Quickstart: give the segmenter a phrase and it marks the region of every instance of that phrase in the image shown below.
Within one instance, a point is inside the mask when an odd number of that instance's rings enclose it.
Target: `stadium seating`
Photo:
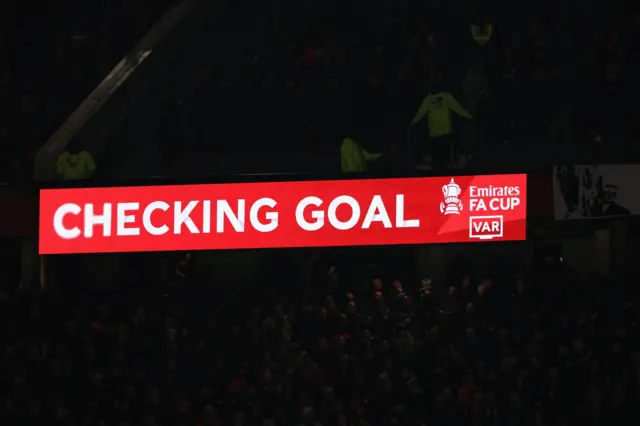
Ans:
[[[453,265],[446,281],[419,280],[389,261],[372,266],[357,262],[341,262],[344,251],[320,252],[301,270],[281,256],[270,258],[268,272],[255,282],[213,282],[202,266],[166,256],[150,270],[140,267],[138,255],[110,288],[83,285],[69,287],[73,273],[43,293],[2,293],[2,310],[5,340],[3,362],[8,393],[5,402],[6,424],[234,425],[441,425],[456,424],[517,425],[626,424],[638,415],[638,314],[635,299],[607,280],[576,281],[560,268],[538,267],[533,275],[522,275],[498,262],[490,271],[472,271],[462,259]],[[177,272],[159,265],[177,264]],[[397,281],[394,274],[407,276],[408,281]]]
[[[476,120],[482,131],[477,149],[509,150],[518,156],[520,147],[535,145],[527,153],[544,151],[549,160],[558,145],[590,145],[600,139],[608,144],[625,143],[637,132],[632,119],[634,109],[619,87],[630,87],[635,64],[627,59],[634,45],[628,17],[591,23],[590,18],[575,17],[573,31],[567,31],[568,25],[551,12],[539,18],[521,17],[510,23],[508,12],[494,12],[494,35],[489,47],[480,51],[471,38],[468,14],[449,9],[453,6],[431,2],[404,5],[389,11],[382,6],[355,6],[334,17],[332,2],[283,3],[264,13],[255,21],[244,22],[243,35],[235,35],[241,48],[221,52],[226,66],[201,83],[193,94],[177,97],[172,131],[159,131],[177,142],[168,157],[185,156],[191,160],[181,173],[205,174],[213,171],[248,172],[266,157],[286,158],[290,165],[274,163],[274,172],[310,170],[302,153],[324,159],[333,154],[347,132],[371,149],[388,150],[391,142],[397,150],[405,149],[407,125],[430,85],[432,74],[442,72],[449,90],[463,99],[462,80],[468,68],[478,59],[484,60],[491,96],[480,105]],[[583,107],[607,99],[621,110],[596,111]],[[229,163],[246,163],[246,168],[224,166],[221,157]],[[457,128],[461,140],[465,130],[461,122]],[[603,34],[587,30],[597,24]],[[595,62],[587,67],[584,63],[595,55]],[[558,36],[564,43],[548,42]],[[598,91],[584,90],[594,84]],[[166,119],[158,126],[167,127]]]
[[[333,2],[279,2],[256,5],[251,14],[235,5],[217,14],[200,9],[203,20],[190,24],[193,34],[179,42],[171,57],[152,66],[167,71],[123,122],[120,118],[111,126],[101,126],[100,134],[88,139],[108,138],[110,148],[95,155],[110,165],[126,158],[130,164],[121,177],[135,175],[135,168],[152,175],[306,171],[331,169],[322,163],[330,162],[346,132],[371,149],[406,151],[408,123],[432,83],[432,75],[443,75],[445,86],[465,103],[462,81],[468,69],[482,59],[489,88],[479,105],[474,124],[478,130],[476,151],[507,150],[523,157],[521,147],[535,145],[526,152],[546,152],[550,160],[557,145],[627,144],[638,132],[634,119],[635,104],[628,99],[635,86],[637,35],[633,13],[579,14],[542,5],[535,13],[509,8],[484,12],[494,29],[490,44],[481,48],[472,40],[469,24],[475,21],[473,10],[453,2],[401,2],[389,11],[384,6],[355,3],[336,14]],[[468,131],[458,122],[457,131],[461,143]],[[586,107],[597,104],[616,105],[605,109]],[[629,154],[617,159],[629,162]],[[126,148],[130,156],[119,155]]]

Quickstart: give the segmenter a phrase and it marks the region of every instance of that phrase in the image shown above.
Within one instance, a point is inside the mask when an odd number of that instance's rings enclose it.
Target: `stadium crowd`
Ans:
[[[368,266],[355,273],[320,259],[303,275],[268,273],[262,282],[217,286],[187,263],[180,263],[175,276],[162,282],[124,282],[113,288],[81,287],[70,290],[62,286],[38,293],[2,294],[3,336],[3,387],[7,390],[3,424],[50,425],[425,425],[499,425],[520,426],[632,424],[639,418],[640,355],[637,304],[612,283],[603,280],[577,281],[561,270],[537,270],[535,277],[506,273],[500,268],[479,275],[466,268],[455,267],[444,282],[400,282],[392,277],[393,264],[383,270]]]

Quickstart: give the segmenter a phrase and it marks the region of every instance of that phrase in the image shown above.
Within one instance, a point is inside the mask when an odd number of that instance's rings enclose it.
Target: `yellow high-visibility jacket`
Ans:
[[[94,172],[96,168],[96,165],[92,156],[87,151],[83,151],[76,155],[70,154],[67,150],[58,157],[57,164],[57,172],[64,180],[76,180],[89,178]]]
[[[486,45],[491,39],[493,31],[493,25],[489,23],[486,23],[481,25],[471,24],[470,28],[473,39],[481,46]]]
[[[361,147],[352,139],[347,137],[343,141],[341,148],[341,167],[343,172],[363,172],[368,169],[367,162],[379,159],[384,154],[378,153],[369,153]]]
[[[426,114],[428,117],[429,135],[433,138],[451,134],[453,131],[451,112],[452,111],[465,118],[470,119],[472,118],[468,112],[462,108],[458,101],[448,92],[440,92],[436,94],[430,94],[424,99],[411,124],[415,124],[422,120]]]

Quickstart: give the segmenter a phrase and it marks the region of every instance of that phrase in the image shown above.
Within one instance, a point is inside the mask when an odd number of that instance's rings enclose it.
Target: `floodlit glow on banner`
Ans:
[[[231,249],[448,243],[452,242],[524,240],[526,236],[526,174],[473,176],[252,183],[61,189],[42,190],[40,194],[39,250],[42,254]]]

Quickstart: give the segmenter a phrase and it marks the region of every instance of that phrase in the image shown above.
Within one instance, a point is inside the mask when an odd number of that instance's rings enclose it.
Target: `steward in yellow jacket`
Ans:
[[[93,158],[89,152],[82,150],[78,152],[64,151],[57,159],[57,173],[63,180],[77,180],[90,178],[96,170],[96,165]]]
[[[342,171],[347,173],[352,172],[363,172],[368,170],[368,162],[377,160],[384,154],[380,153],[370,153],[365,150],[355,141],[348,137],[343,140],[341,148],[341,165]]]
[[[410,124],[416,124],[421,121],[426,114],[428,119],[429,135],[431,138],[435,138],[452,134],[453,130],[451,113],[452,111],[464,118],[471,119],[471,115],[465,110],[461,106],[457,100],[449,92],[440,92],[433,94],[429,94],[423,101],[419,109]]]
[[[479,19],[479,23],[472,23],[470,26],[470,30],[472,37],[476,43],[480,46],[485,46],[490,42],[493,32],[493,25],[489,22],[488,22]]]

